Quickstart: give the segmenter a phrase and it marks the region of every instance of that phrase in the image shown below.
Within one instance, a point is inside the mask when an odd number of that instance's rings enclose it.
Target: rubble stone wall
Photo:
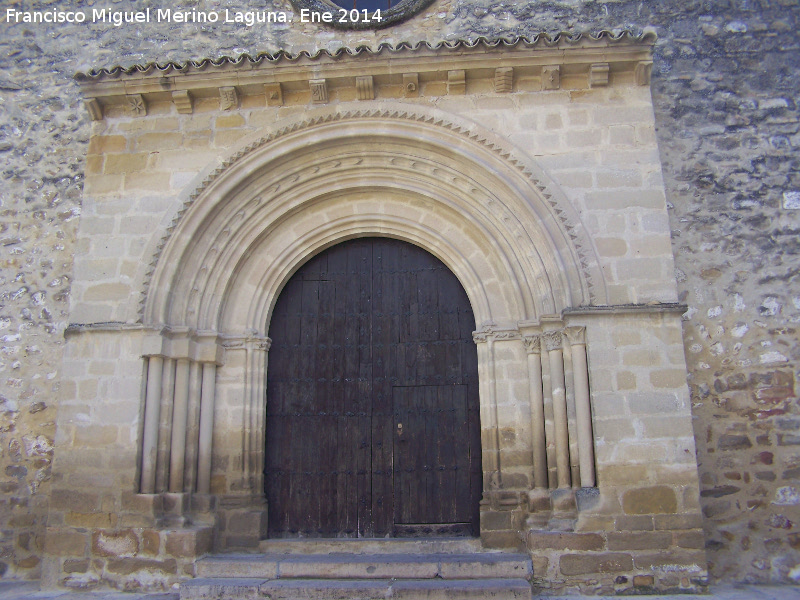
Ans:
[[[654,27],[658,33],[652,88],[658,141],[668,197],[680,300],[690,305],[684,323],[709,568],[715,579],[782,582],[800,579],[800,533],[796,515],[800,501],[800,408],[797,401],[799,304],[798,262],[800,207],[800,167],[798,163],[798,0],[628,2],[624,1],[502,2],[440,0],[419,16],[388,31],[347,33],[296,24],[260,27],[147,24],[116,27],[110,24],[41,26],[0,22],[0,152],[4,184],[0,189],[0,448],[0,572],[4,578],[38,578],[51,485],[49,471],[55,444],[56,396],[67,366],[60,366],[64,331],[70,319],[68,309],[74,254],[87,250],[76,236],[84,171],[94,168],[87,156],[91,128],[72,74],[95,67],[284,50],[294,51],[389,42],[525,35],[547,32]],[[260,10],[292,11],[288,2],[266,0]],[[198,8],[219,8],[215,3],[200,2]]]

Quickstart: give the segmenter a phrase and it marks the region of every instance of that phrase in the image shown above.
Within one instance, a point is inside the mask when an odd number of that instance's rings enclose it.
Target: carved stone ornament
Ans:
[[[419,80],[418,73],[407,73],[403,75],[403,97],[408,98],[418,97],[420,95]]]
[[[562,348],[563,336],[561,331],[548,331],[543,334],[544,341],[548,352],[558,350]]]
[[[509,67],[504,68],[499,68],[495,70],[495,93],[511,93],[513,90],[513,68]]]
[[[473,332],[473,340],[475,344],[481,343],[485,343],[488,341],[489,333],[485,330],[481,330]]]
[[[341,29],[363,30],[384,28],[401,22],[417,14],[433,3],[434,0],[401,0],[390,8],[381,11],[379,20],[372,17],[374,13],[371,8],[365,15],[364,9],[345,10],[328,0],[291,0],[292,4],[298,12],[297,19],[301,17],[303,8],[307,11],[306,16],[310,13],[322,14],[328,12],[331,16],[331,20],[321,20],[320,23],[334,28]]]
[[[323,104],[328,102],[328,96],[327,83],[325,79],[318,79],[316,80],[310,80],[309,84],[311,92],[311,101],[315,104]]]
[[[237,108],[238,106],[238,96],[235,87],[221,87],[219,91],[220,93],[220,110],[225,111]]]
[[[586,345],[586,328],[582,326],[572,326],[565,328],[564,332],[569,340],[570,345]]]
[[[539,354],[541,351],[541,335],[525,335],[522,339],[527,353],[532,354]]]
[[[141,94],[137,94],[133,95],[127,95],[128,103],[128,108],[130,113],[134,116],[145,116],[147,112],[146,104],[144,99]]]
[[[556,65],[551,66],[545,66],[542,70],[542,90],[556,90],[560,89],[560,66]]]
[[[282,106],[284,102],[283,97],[283,91],[280,83],[270,83],[264,85],[267,106]]]
[[[374,91],[373,76],[360,76],[356,78],[356,84],[357,96],[359,100],[373,100],[375,96]]]

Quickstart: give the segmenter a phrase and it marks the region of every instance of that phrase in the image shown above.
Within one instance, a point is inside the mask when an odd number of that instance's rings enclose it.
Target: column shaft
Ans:
[[[197,489],[198,493],[210,493],[212,442],[214,418],[216,365],[212,363],[203,363],[199,436]]]
[[[186,437],[190,379],[190,365],[188,359],[178,359],[176,367],[171,444],[170,452],[169,491],[177,493],[183,491],[185,458],[186,454]]]
[[[158,356],[149,356],[147,360],[147,381],[143,430],[141,464],[141,473],[140,492],[146,494],[154,493],[156,480],[156,470],[158,435],[159,428],[163,364],[163,359]]]

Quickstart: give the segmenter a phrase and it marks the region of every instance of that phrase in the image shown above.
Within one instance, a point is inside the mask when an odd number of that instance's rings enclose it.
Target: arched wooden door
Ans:
[[[285,285],[273,312],[269,333],[272,340],[268,366],[265,482],[271,537],[375,537],[444,534],[478,535],[479,503],[482,491],[477,354],[472,338],[475,322],[464,288],[439,259],[411,244],[387,238],[362,238],[335,245],[306,262]]]

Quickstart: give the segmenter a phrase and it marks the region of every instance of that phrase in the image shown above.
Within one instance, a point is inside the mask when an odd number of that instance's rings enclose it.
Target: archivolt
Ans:
[[[476,124],[430,108],[383,104],[377,109],[328,108],[247,143],[218,166],[200,176],[200,183],[185,196],[180,210],[159,245],[146,279],[142,318],[145,324],[187,326],[204,330],[265,332],[275,297],[290,274],[311,255],[340,240],[363,235],[385,235],[415,242],[439,257],[460,279],[472,301],[478,324],[526,321],[573,306],[605,303],[605,288],[598,262],[573,207],[530,158]]]

